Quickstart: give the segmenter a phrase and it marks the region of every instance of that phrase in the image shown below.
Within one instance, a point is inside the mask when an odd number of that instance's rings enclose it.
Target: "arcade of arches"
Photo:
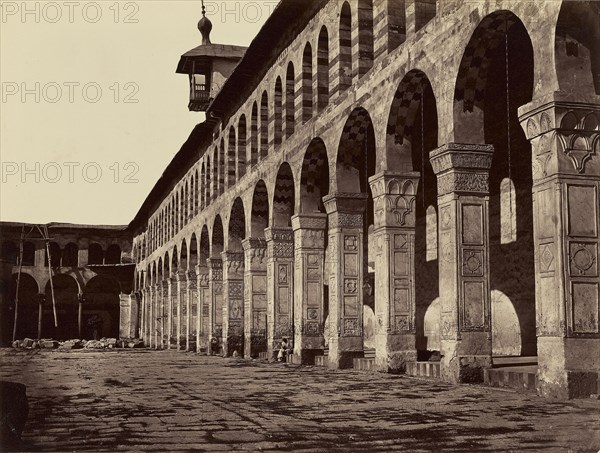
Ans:
[[[294,361],[345,369],[368,357],[380,371],[404,372],[411,363],[439,360],[439,377],[451,382],[480,380],[496,357],[535,357],[539,394],[569,397],[595,393],[600,365],[598,245],[600,161],[598,155],[600,136],[599,10],[594,2],[553,2],[540,9],[529,2],[356,1],[326,2],[314,9],[293,41],[279,44],[271,61],[260,53],[260,42],[278,42],[275,29],[265,26],[230,78],[242,84],[243,89],[224,87],[208,110],[218,110],[213,133],[186,175],[172,185],[133,242],[138,258],[136,284],[142,295],[142,335],[154,348],[178,347],[228,355],[271,356],[285,337],[291,339]],[[253,58],[266,65],[253,81],[236,77],[248,68]],[[246,96],[227,111],[228,96]],[[435,48],[456,50],[444,56]]]
[[[10,344],[11,340],[50,338],[61,341],[72,339],[131,338],[139,335],[131,326],[131,318],[136,316],[137,303],[132,293],[134,266],[131,262],[131,233],[124,231],[124,227],[102,227],[61,224],[51,224],[46,227],[51,238],[47,247],[35,225],[19,224],[4,222],[0,224],[1,245],[0,264],[0,341],[2,345]],[[22,251],[20,245],[23,232],[24,236]]]

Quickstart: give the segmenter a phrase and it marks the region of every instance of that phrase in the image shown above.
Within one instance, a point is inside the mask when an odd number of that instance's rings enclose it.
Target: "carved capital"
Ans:
[[[484,195],[489,194],[489,170],[491,166],[493,151],[493,145],[462,144],[450,143],[430,152],[430,157],[432,165],[438,179],[438,195],[443,195],[451,193],[462,193]]]

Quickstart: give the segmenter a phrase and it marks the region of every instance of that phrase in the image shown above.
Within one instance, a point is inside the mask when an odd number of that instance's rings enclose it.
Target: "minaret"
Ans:
[[[212,22],[206,16],[206,9],[202,0],[202,17],[198,23],[198,29],[202,37],[201,45],[185,53],[181,58],[176,72],[189,75],[190,89],[189,102],[188,107],[190,111],[206,111],[220,89],[246,51],[246,47],[217,44],[213,44],[209,38],[213,27]]]

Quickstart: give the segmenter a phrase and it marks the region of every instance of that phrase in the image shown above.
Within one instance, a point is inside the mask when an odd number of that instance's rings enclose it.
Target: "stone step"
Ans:
[[[366,358],[354,358],[353,361],[353,367],[355,370],[366,371],[375,371],[376,367],[375,366],[375,358],[368,358],[364,357]]]
[[[494,357],[492,359],[493,368],[496,368],[508,366],[528,366],[532,365],[537,366],[538,364],[538,360],[537,356],[500,356]]]
[[[406,375],[418,377],[423,377],[435,379],[440,379],[440,362],[406,362]]]
[[[315,356],[315,366],[322,366],[326,367],[328,364],[328,357],[325,355],[318,355],[320,356]]]
[[[505,366],[498,368],[489,368],[484,370],[484,380],[485,384],[494,387],[506,387],[529,392],[536,392],[537,382],[537,365],[526,365],[524,366]]]

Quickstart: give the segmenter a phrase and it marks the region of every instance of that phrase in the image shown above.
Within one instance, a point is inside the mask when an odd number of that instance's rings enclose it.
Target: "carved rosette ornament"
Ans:
[[[468,144],[450,143],[430,152],[430,158],[433,169],[438,179],[438,196],[454,193],[462,193],[487,194],[489,190],[488,173],[491,166],[494,149],[492,145],[482,144]]]

